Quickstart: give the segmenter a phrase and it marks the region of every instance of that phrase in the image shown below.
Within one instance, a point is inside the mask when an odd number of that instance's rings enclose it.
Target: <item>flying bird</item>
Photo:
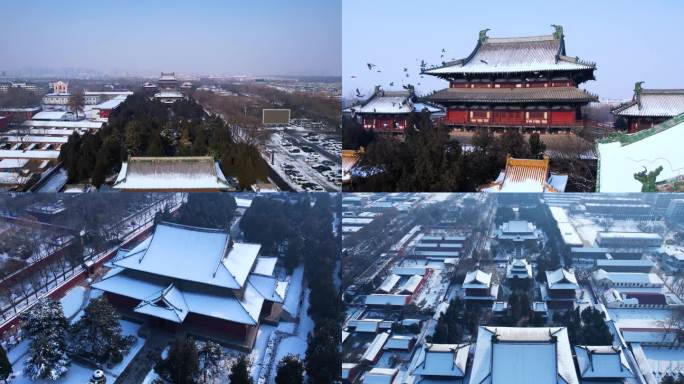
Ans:
[[[371,63],[368,63],[366,64],[369,70],[372,70],[375,66],[376,68],[376,65]]]
[[[423,60],[421,60],[421,65],[420,63],[421,68],[423,68],[427,66],[427,63]]]
[[[362,98],[363,97],[365,96],[361,94],[358,88],[356,88],[356,97]]]
[[[403,69],[404,72],[407,72],[408,69],[405,67]]]
[[[485,64],[488,64],[488,62],[484,60],[481,59],[480,61]]]
[[[358,77],[355,76],[354,75],[350,76],[350,78],[354,79]]]
[[[442,49],[442,53],[445,53],[446,51],[443,47]]]
[[[394,82],[391,82],[389,84],[391,88],[394,84]]]

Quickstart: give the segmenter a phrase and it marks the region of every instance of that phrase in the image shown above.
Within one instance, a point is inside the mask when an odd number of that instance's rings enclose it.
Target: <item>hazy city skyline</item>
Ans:
[[[9,0],[3,3],[4,33],[0,35],[0,51],[4,53],[0,63],[0,71],[14,72],[46,69],[57,70],[72,68],[86,69],[105,74],[154,75],[163,70],[189,74],[303,76],[339,76],[341,72],[341,6],[339,0],[328,1],[300,0],[285,3],[275,0],[240,2],[211,0],[200,3],[177,1],[158,2],[125,0],[113,2],[92,2],[81,0],[53,2]]]
[[[401,89],[401,84],[412,83],[420,94],[447,87],[447,82],[430,76],[419,77],[420,59],[431,65],[468,56],[475,46],[480,29],[490,28],[488,35],[492,37],[530,36],[550,34],[554,31],[550,24],[560,24],[565,28],[567,54],[597,63],[596,80],[580,85],[605,100],[630,98],[635,81],[645,81],[644,88],[684,88],[684,81],[679,72],[682,55],[675,47],[684,39],[684,31],[680,25],[679,17],[684,10],[684,3],[671,0],[647,2],[625,2],[613,0],[598,2],[580,0],[572,4],[535,0],[512,2],[501,0],[482,2],[457,2],[437,0],[419,6],[408,2],[381,0],[368,3],[362,0],[344,0],[342,9],[343,29],[342,49],[344,53],[342,66],[344,97],[352,97],[357,87],[367,97],[374,85],[381,85],[386,89]],[[366,62],[378,65],[372,70],[367,69]],[[408,69],[409,77],[405,77],[404,66]],[[441,59],[442,49],[446,51]]]

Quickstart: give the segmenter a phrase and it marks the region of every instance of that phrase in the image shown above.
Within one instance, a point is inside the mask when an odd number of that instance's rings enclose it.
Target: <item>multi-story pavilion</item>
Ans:
[[[488,29],[480,32],[480,36],[475,48],[470,55],[462,59],[444,63],[440,66],[423,70],[423,74],[431,75],[449,81],[449,88],[437,91],[426,99],[444,106],[447,110],[444,122],[452,127],[469,130],[482,128],[495,130],[516,129],[526,132],[568,132],[583,125],[581,107],[599,98],[577,87],[583,82],[594,79],[595,64],[570,56],[566,52],[562,26],[555,26],[555,32],[551,35],[519,37],[491,38],[487,36]]]

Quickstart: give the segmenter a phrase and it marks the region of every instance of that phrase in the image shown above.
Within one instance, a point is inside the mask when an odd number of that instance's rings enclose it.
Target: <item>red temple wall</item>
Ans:
[[[556,124],[571,124],[576,122],[576,115],[575,111],[551,111],[551,123]]]
[[[447,110],[447,121],[457,123],[463,123],[467,122],[468,116],[468,111],[466,110],[456,110],[451,109]]]
[[[242,339],[246,337],[247,333],[247,325],[237,323],[218,319],[205,316],[193,313],[189,313],[184,321],[184,324],[189,324],[219,333],[230,335],[232,337],[238,339]]]
[[[628,118],[628,132],[631,133],[637,132],[641,130],[647,129],[668,119],[668,117],[657,119],[659,118],[637,117]]]
[[[403,131],[407,124],[407,118],[375,117],[365,117],[364,115],[362,124],[365,129],[372,129],[378,131]],[[394,124],[396,123],[396,129]]]
[[[553,124],[562,125],[577,124],[576,110],[564,111],[542,111],[538,110],[532,111],[502,111],[484,110],[480,109],[476,110],[464,110],[448,109],[446,119],[447,123],[471,123],[490,124],[513,125],[538,125],[543,126]],[[530,112],[528,117],[526,112]]]

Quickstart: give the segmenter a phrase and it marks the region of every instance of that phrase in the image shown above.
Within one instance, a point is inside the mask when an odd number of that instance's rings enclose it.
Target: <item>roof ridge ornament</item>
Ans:
[[[635,83],[634,88],[634,95],[633,99],[637,101],[638,109],[641,110],[641,102],[640,97],[643,90],[642,85],[645,81],[639,81]]]
[[[552,24],[551,26],[556,29],[555,30],[553,34],[553,37],[558,40],[562,40],[564,36],[563,29],[564,28],[560,25]]]
[[[479,43],[483,43],[488,39],[487,32],[491,29],[487,28],[482,30],[479,32]]]

